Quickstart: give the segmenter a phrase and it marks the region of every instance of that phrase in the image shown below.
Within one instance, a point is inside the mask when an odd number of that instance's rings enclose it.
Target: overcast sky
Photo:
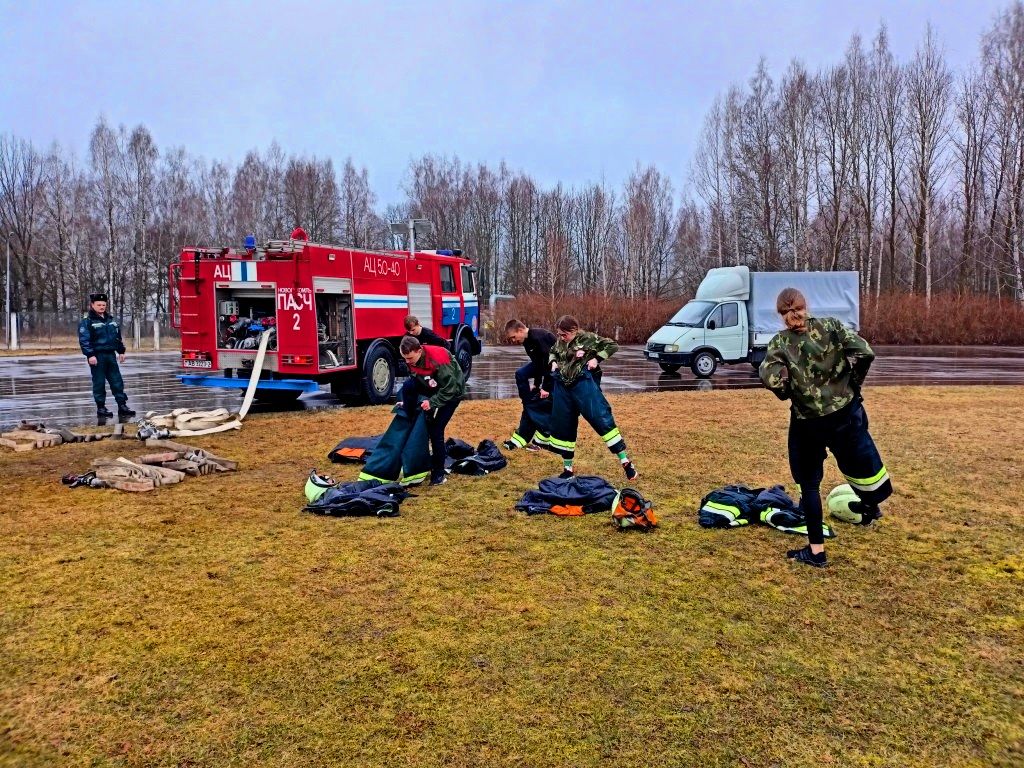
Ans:
[[[604,180],[617,187],[637,163],[656,165],[681,188],[706,109],[731,83],[747,81],[763,54],[777,77],[795,56],[811,69],[837,62],[854,31],[870,40],[884,19],[897,57],[908,60],[930,20],[953,68],[959,72],[975,60],[979,36],[1007,1],[888,0],[723,2],[488,2],[480,1],[362,2],[33,2],[0,0],[0,130],[45,146],[55,139],[82,156],[92,127],[101,114],[114,124],[146,124],[160,147],[183,145],[194,154],[238,163],[249,148],[265,148],[275,137],[286,151],[332,157],[339,166],[348,155],[367,170],[382,203],[397,202],[408,160],[429,152],[526,171],[545,186]]]

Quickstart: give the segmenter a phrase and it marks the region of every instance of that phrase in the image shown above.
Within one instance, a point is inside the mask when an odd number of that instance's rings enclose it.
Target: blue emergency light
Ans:
[[[256,239],[254,235],[250,234],[245,237],[244,246],[246,250],[255,250],[256,246]]]

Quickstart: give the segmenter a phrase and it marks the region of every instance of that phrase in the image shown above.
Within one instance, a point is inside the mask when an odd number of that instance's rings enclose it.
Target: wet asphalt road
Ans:
[[[93,422],[95,417],[88,367],[81,355],[44,355],[0,358],[0,428],[9,428],[24,419],[69,426]],[[892,347],[878,346],[869,381],[871,386],[900,385],[1024,385],[1024,347]],[[163,412],[180,407],[206,409],[222,406],[233,410],[241,404],[241,391],[183,386],[177,379],[180,352],[176,351],[131,354],[121,367],[131,406],[141,414],[148,410]],[[673,391],[754,388],[761,386],[751,365],[720,366],[711,380],[697,380],[686,368],[673,375],[663,374],[657,365],[644,359],[641,345],[624,347],[604,365],[603,389],[607,392]],[[520,347],[489,347],[475,360],[470,383],[471,399],[515,398],[514,370],[527,361]],[[342,407],[340,401],[324,389],[286,407],[255,404],[250,412]],[[113,399],[108,397],[108,407],[115,408]]]

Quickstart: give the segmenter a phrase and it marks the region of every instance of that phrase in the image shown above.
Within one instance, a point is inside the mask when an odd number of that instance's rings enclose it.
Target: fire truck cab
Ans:
[[[475,266],[458,251],[432,250],[414,252],[358,250],[299,239],[270,241],[258,248],[250,237],[246,249],[186,247],[170,269],[172,323],[181,330],[181,365],[189,374],[222,371],[224,378],[209,377],[210,386],[239,386],[227,380],[249,380],[263,331],[271,332],[260,376],[268,388],[256,392],[267,399],[295,399],[304,387],[287,388],[285,382],[328,383],[337,395],[360,395],[373,405],[385,402],[392,396],[396,375],[407,373],[398,350],[406,316],[412,314],[446,340],[468,378],[474,356],[481,352]]]

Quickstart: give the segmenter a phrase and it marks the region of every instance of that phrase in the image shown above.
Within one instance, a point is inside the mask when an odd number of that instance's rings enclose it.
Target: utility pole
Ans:
[[[10,249],[10,240],[16,233],[11,231],[7,234],[6,241],[5,304],[5,325],[6,343],[9,351],[11,342],[11,272]]]

